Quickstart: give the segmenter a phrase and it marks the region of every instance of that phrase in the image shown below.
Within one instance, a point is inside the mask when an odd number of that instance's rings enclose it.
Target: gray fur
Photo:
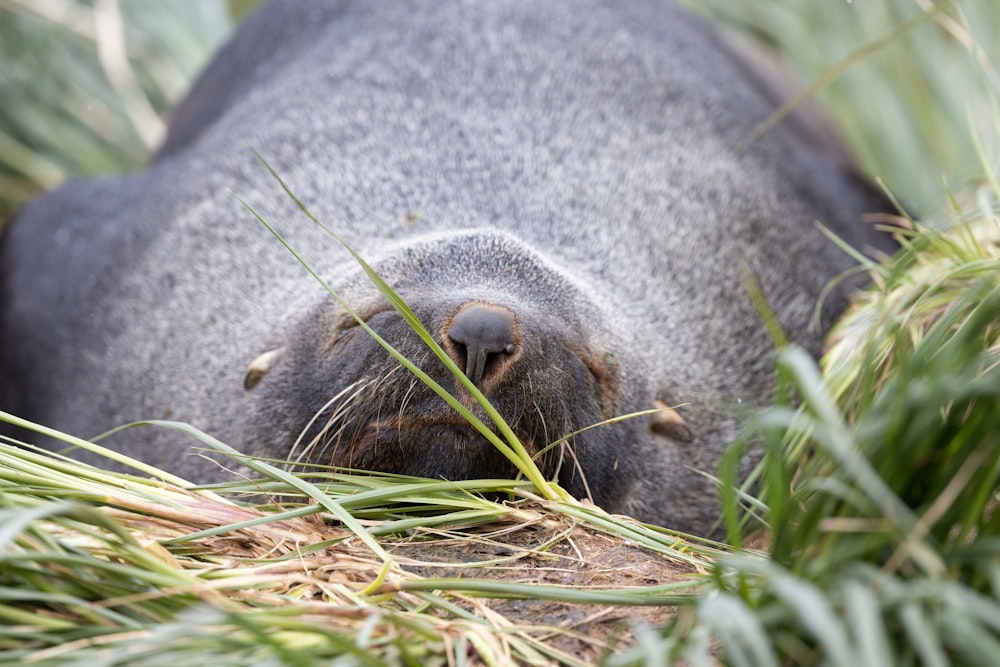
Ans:
[[[677,408],[684,427],[652,428],[656,420],[641,419],[589,431],[574,442],[588,485],[565,459],[562,481],[580,496],[588,490],[607,509],[693,532],[708,530],[716,511],[712,484],[695,470],[711,472],[739,427],[740,409],[769,400],[772,347],[740,280],[744,269],[756,277],[790,337],[816,351],[820,335],[809,323],[823,286],[853,262],[815,228],[818,220],[857,247],[889,245],[860,221],[862,213],[882,204],[846,167],[789,127],[778,126],[739,155],[734,148],[773,109],[771,95],[707,27],[657,0],[526,3],[519,0],[404,2],[278,0],[249,19],[177,110],[165,144],[148,169],[124,177],[73,183],[37,199],[4,236],[0,269],[0,407],[87,438],[133,419],[167,418],[187,421],[247,452],[282,458],[313,413],[335,395],[362,391],[335,427],[347,434],[354,421],[404,414],[437,419],[424,435],[399,445],[408,472],[448,476],[510,473],[490,448],[439,420],[445,411],[348,321],[329,297],[230,193],[246,198],[387,337],[451,389],[462,391],[389,312],[348,255],[307,221],[249,152],[258,149],[319,218],[339,232],[395,286],[443,343],[454,309],[473,300],[516,311],[523,338],[520,351],[485,387],[512,422],[525,424],[536,446],[607,417],[651,408],[658,400]],[[218,465],[193,454],[183,438],[170,431],[135,428],[109,441],[123,451],[198,481],[225,477]],[[260,374],[244,388],[246,370],[260,355],[279,348]],[[826,321],[844,302],[837,293],[828,304]]]

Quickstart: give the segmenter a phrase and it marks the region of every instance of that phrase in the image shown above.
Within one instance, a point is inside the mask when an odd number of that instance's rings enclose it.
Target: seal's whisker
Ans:
[[[334,460],[341,443],[347,430],[358,422],[357,416],[348,411],[348,402],[344,402],[330,418],[327,423],[317,436],[313,439],[306,451],[303,452],[302,460],[315,463]],[[331,432],[330,428],[333,424],[337,424],[337,429]],[[344,420],[345,415],[352,418]]]
[[[544,409],[540,403],[536,401],[534,403],[535,411],[538,415],[538,420],[540,425],[542,446],[539,450],[542,460],[538,462],[540,466],[547,475],[557,476],[562,464],[561,454],[556,457],[553,465],[550,464],[553,458],[551,452],[542,452],[552,441],[552,436],[549,431]]]
[[[316,448],[318,443],[329,430],[334,423],[339,422],[341,417],[345,414],[345,409],[360,393],[365,387],[371,384],[370,380],[361,379],[349,385],[332,397],[318,410],[304,427],[290,449],[287,458],[291,463],[302,463],[308,460]],[[336,405],[336,407],[320,431],[302,450],[298,451],[306,435],[324,412]]]
[[[345,459],[342,464],[346,467],[364,467],[355,465],[354,458],[356,452],[367,428],[381,424],[383,409],[395,393],[398,383],[392,379],[398,373],[401,367],[397,366],[373,379],[363,392],[358,392],[351,397],[351,404],[344,404],[352,409],[351,417],[337,433],[337,437],[333,444],[332,456],[335,456],[341,445],[345,445]],[[344,443],[344,435],[348,425],[354,426],[346,443]],[[374,400],[366,401],[366,396],[373,396]],[[374,442],[379,443],[377,435]]]
[[[400,402],[398,410],[398,418],[400,422],[403,422],[408,408],[415,395],[418,386],[418,382],[416,378],[412,378]]]

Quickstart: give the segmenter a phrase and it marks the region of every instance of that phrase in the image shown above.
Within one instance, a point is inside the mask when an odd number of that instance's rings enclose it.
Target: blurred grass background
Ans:
[[[41,190],[51,188],[67,178],[121,172],[143,164],[162,138],[166,116],[201,68],[231,31],[235,18],[244,10],[243,3],[231,5],[224,0],[175,0],[151,3],[144,0],[0,0],[0,222],[8,218],[17,208]]]
[[[928,0],[825,0],[813,3],[796,0],[680,0],[683,4],[772,47],[806,83],[817,80],[832,68],[841,66],[847,69],[817,94],[866,173],[883,181],[893,193],[917,211],[935,218],[944,211],[945,189],[969,192],[979,185],[982,169],[973,137],[996,136],[988,91],[997,84],[996,63],[1000,54],[1000,3],[993,0],[932,1]],[[993,156],[996,145],[987,147]]]

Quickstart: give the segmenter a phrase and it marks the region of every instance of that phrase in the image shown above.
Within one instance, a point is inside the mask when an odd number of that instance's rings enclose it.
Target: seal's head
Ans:
[[[640,365],[628,351],[627,339],[605,326],[614,321],[592,289],[584,292],[571,278],[511,236],[493,231],[476,231],[406,246],[406,251],[382,259],[375,268],[389,278],[440,347],[500,413],[546,475],[559,480],[574,496],[589,497],[604,507],[622,509],[636,475],[629,476],[647,440],[689,441],[691,436],[675,412],[604,424],[616,417],[653,408],[657,399],[636,369]],[[254,402],[244,435],[250,450],[299,462],[446,479],[507,478],[516,473],[514,466],[451,406],[408,370],[332,299],[327,299],[293,327],[283,347],[263,352],[251,365],[245,382]],[[466,388],[377,291],[358,279],[344,288],[358,303],[358,314],[376,335],[392,346],[495,431],[485,412]]]

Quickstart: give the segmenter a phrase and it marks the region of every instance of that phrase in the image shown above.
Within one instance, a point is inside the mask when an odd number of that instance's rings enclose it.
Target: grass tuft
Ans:
[[[1000,649],[1000,492],[1000,329],[1000,220],[990,199],[987,204],[965,216],[968,223],[945,232],[919,228],[908,234],[903,250],[888,264],[876,268],[875,287],[863,294],[833,333],[821,368],[803,351],[788,347],[779,353],[777,368],[779,390],[776,405],[752,419],[736,455],[752,441],[762,442],[766,455],[756,475],[760,485],[752,502],[732,492],[728,497],[729,532],[736,547],[744,547],[747,532],[758,550],[738,549],[716,562],[713,586],[660,633],[650,633],[634,647],[609,661],[610,665],[645,664],[653,654],[695,665],[717,664],[708,646],[716,647],[727,664],[764,665],[993,665]]]
[[[260,474],[259,478],[199,488],[176,478],[160,479],[113,473],[29,448],[0,442],[0,664],[78,665],[105,664],[157,664],[184,659],[202,665],[207,655],[224,664],[316,664],[316,660],[351,659],[351,664],[524,664],[587,664],[633,631],[622,619],[635,615],[662,622],[673,606],[692,599],[716,551],[587,506],[542,500],[530,493],[530,483],[496,479],[449,482],[316,468],[294,477],[268,461],[250,460],[185,425],[184,431],[207,447],[220,450]],[[499,505],[481,495],[502,490],[522,499]]]

